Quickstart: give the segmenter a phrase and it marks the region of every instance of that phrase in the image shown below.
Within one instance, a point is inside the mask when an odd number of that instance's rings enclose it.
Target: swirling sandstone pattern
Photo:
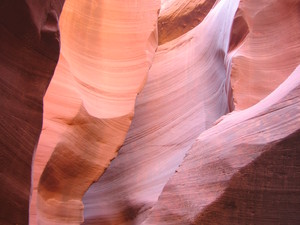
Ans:
[[[37,208],[37,219],[39,224],[78,224],[83,221],[82,213],[83,209],[81,198],[91,183],[98,179],[114,157],[124,140],[133,116],[135,97],[144,85],[154,52],[157,46],[156,24],[159,6],[159,1],[134,1],[121,3],[120,1],[80,1],[66,0],[60,23],[62,36],[62,47],[60,61],[54,77],[53,84],[46,96],[50,104],[61,105],[68,104],[62,110],[71,112],[61,113],[45,106],[50,110],[45,112],[45,124],[38,150],[36,161],[41,163],[35,167],[35,179],[37,183],[41,165],[43,170],[38,186],[37,205],[31,208]],[[48,142],[53,142],[49,150]],[[66,96],[57,96],[62,93],[66,93]],[[56,131],[59,126],[63,131]],[[36,222],[33,217],[32,223]],[[48,154],[44,155],[45,150]]]
[[[215,126],[202,133],[197,139],[174,175],[165,186],[159,200],[153,208],[149,217],[143,224],[180,224],[206,224],[298,224],[300,220],[299,214],[300,160],[299,146],[300,142],[300,65],[294,72],[282,85],[266,98],[254,106],[243,111],[233,113],[225,117]]]
[[[147,84],[137,99],[135,117],[124,144],[120,151],[118,156],[97,183],[90,188],[84,197],[85,211],[85,224],[129,224],[142,222],[148,211],[156,201],[163,187],[180,163],[197,136],[203,131],[211,126],[216,119],[230,111],[231,103],[227,101],[230,90],[228,84],[228,74],[225,56],[229,42],[231,26],[236,9],[239,1],[226,2],[224,1],[212,10],[206,19],[198,26],[182,37],[159,47],[150,70]],[[209,37],[219,37],[214,39]]]
[[[260,1],[260,7],[256,1],[248,0],[241,0],[239,8],[233,28],[233,33],[239,43],[234,43],[239,46],[233,50],[232,73],[232,85],[235,102],[237,109],[244,109],[253,105],[269,94],[283,82],[300,63],[299,38],[300,40],[300,24],[299,20],[300,16],[300,0],[266,0]],[[245,33],[247,37],[243,37]]]
[[[300,151],[300,0],[193,0],[189,1],[175,0],[66,0],[60,19],[61,51],[58,20],[64,1],[0,0],[0,102],[3,106],[0,112],[1,125],[0,136],[0,171],[1,179],[0,202],[0,225],[26,224],[35,225],[74,224],[152,225],[203,224],[207,225],[276,224],[300,225]]]

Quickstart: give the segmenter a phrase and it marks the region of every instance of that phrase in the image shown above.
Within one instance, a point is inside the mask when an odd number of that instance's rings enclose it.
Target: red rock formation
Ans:
[[[159,6],[159,1],[135,1],[122,3],[118,1],[79,1],[67,0],[64,7],[60,22],[62,37],[62,45],[61,56],[52,85],[47,93],[46,98],[52,106],[67,104],[59,110],[68,110],[67,114],[46,106],[44,130],[39,144],[34,175],[34,181],[38,183],[38,195],[33,198],[38,204],[32,203],[32,223],[36,223],[36,213],[39,224],[78,224],[83,221],[82,213],[83,209],[81,198],[89,186],[104,172],[122,144],[132,119],[136,95],[143,87],[157,45],[156,24]],[[37,187],[37,183],[34,183],[34,191]],[[60,95],[66,93],[65,97]]]
[[[299,23],[300,14],[299,10],[300,6],[300,0],[294,0],[285,1],[281,0],[264,0],[258,5],[256,1],[248,0],[241,0],[233,28],[233,33],[232,48],[235,48],[231,53],[233,58],[232,65],[232,85],[235,102],[237,109],[244,109],[255,104],[268,95],[282,83],[300,63],[300,49],[299,45],[300,33],[300,21]]]
[[[153,225],[196,224],[289,224],[300,225],[299,207],[300,173],[299,151],[300,103],[300,66],[292,73],[300,63],[299,0],[263,0],[259,2],[247,0],[193,0],[189,1],[171,0],[154,1],[142,0],[66,0],[60,22],[62,45],[59,61],[44,100],[43,112],[43,97],[53,73],[59,53],[58,19],[63,1],[2,0],[0,4],[0,101],[5,108],[1,112],[0,148],[1,157],[0,224],[27,224],[30,212],[30,225],[74,224],[149,224]],[[32,178],[32,194],[29,213],[30,185]],[[33,165],[31,156],[37,147]],[[43,114],[43,125],[39,141]],[[239,111],[230,112],[236,107]]]
[[[36,2],[31,0],[23,1],[1,0],[0,6],[0,100],[2,108],[0,112],[0,178],[1,182],[0,189],[0,224],[28,224],[28,219],[29,203],[31,187],[31,169],[32,157],[36,147],[42,127],[43,97],[51,79],[59,56],[59,37],[58,20],[64,1],[40,1]]]
[[[176,38],[179,37],[193,28],[200,24],[206,16],[217,1],[215,0],[192,0],[188,1],[166,0],[162,0],[161,11],[158,22],[159,44],[163,44]]]
[[[300,65],[295,72],[277,89],[273,93],[253,107],[227,116],[216,125],[201,134],[188,152],[182,164],[166,185],[150,215],[143,224],[165,224],[250,224],[299,224],[300,220],[299,210],[300,196],[299,192],[300,182],[300,154],[299,150],[300,136]]]
[[[83,101],[79,98],[75,98],[77,94],[75,83],[65,58],[61,55],[55,72],[44,99],[45,102],[44,107],[44,118],[42,134],[41,134],[34,160],[33,169],[33,189],[30,210],[30,224],[36,224],[36,201],[37,187],[40,176],[56,145],[59,142],[60,138],[66,130],[68,126],[67,121],[71,121],[78,111]]]
[[[84,197],[85,213],[85,224],[141,224],[149,210],[157,200],[165,184],[181,162],[185,154],[199,134],[210,127],[217,118],[229,112],[230,104],[228,100],[229,87],[228,86],[227,67],[224,57],[228,47],[231,27],[238,1],[230,1],[216,6],[202,23],[184,36],[162,45],[158,48],[151,68],[146,86],[137,98],[133,121],[124,144],[117,157],[98,182],[91,186]]]

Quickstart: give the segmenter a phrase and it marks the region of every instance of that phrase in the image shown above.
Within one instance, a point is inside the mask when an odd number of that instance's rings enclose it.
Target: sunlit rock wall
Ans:
[[[123,224],[141,223],[147,215],[149,210],[157,200],[165,184],[182,161],[185,155],[199,134],[212,126],[215,120],[229,112],[232,105],[228,98],[230,91],[228,72],[225,55],[228,49],[231,26],[236,9],[238,5],[238,1],[220,4],[210,12],[205,20],[195,28],[179,38],[158,47],[149,74],[146,86],[137,98],[135,115],[130,129],[118,156],[97,183],[91,186],[85,195],[83,200],[85,205],[85,224]]]
[[[1,73],[0,98],[2,104],[0,137],[1,155],[0,224],[62,225],[67,224],[122,225],[226,224],[230,225],[251,224],[300,224],[300,163],[299,159],[300,99],[300,19],[300,0],[193,0],[189,1],[173,0],[90,0],[70,0],[62,1],[2,0],[0,4],[0,69]]]
[[[133,116],[136,96],[144,86],[154,53],[157,47],[157,19],[160,6],[160,1],[132,1],[128,2],[112,1],[78,1],[67,0],[60,21],[62,43],[61,56],[53,80],[45,98],[49,104],[45,106],[45,120],[44,127],[38,147],[34,169],[33,199],[31,207],[32,215],[31,222],[41,224],[78,224],[83,221],[83,205],[81,201],[83,195],[90,185],[99,178],[112,160],[123,143]]]

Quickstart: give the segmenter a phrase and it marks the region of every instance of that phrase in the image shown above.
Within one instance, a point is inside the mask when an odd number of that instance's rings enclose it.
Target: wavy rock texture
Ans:
[[[300,47],[299,43],[300,35],[300,24],[299,20],[300,16],[300,0],[294,0],[285,1],[281,0],[261,0],[258,6],[256,1],[246,0],[241,0],[238,12],[236,16],[232,34],[233,37],[231,47],[233,48],[232,55],[232,85],[235,103],[237,109],[244,109],[253,105],[269,94],[283,82],[300,63]]]
[[[42,127],[43,97],[53,75],[59,54],[59,39],[58,20],[64,1],[41,1],[37,2],[31,0],[23,1],[1,0],[0,5],[0,100],[1,104],[0,119],[0,178],[1,182],[0,189],[0,224],[28,224],[28,219],[29,203],[31,188],[31,169],[32,157],[36,147]]]
[[[81,198],[87,189],[104,171],[117,153],[124,140],[133,116],[135,98],[145,82],[157,44],[156,24],[160,5],[158,1],[133,1],[129,2],[111,1],[79,1],[67,0],[64,7],[60,22],[62,37],[62,47],[60,60],[53,80],[45,98],[47,101],[44,114],[45,122],[40,142],[38,146],[34,170],[34,195],[31,207],[32,215],[31,223],[46,224],[78,224],[83,221],[82,213],[83,209]]]
[[[83,200],[85,207],[85,224],[126,224],[141,223],[147,214],[148,209],[153,206],[167,181],[181,162],[187,151],[200,133],[211,126],[216,119],[230,111],[231,104],[228,100],[230,90],[228,85],[227,66],[224,58],[229,42],[231,26],[238,3],[238,1],[223,1],[211,11],[207,18],[198,26],[182,37],[160,46],[157,51],[151,68],[146,86],[137,98],[135,115],[130,129],[123,146],[120,150],[119,154],[98,182],[91,186],[85,195]]]
[[[218,124],[200,135],[189,151],[181,165],[166,185],[158,201],[153,208],[149,217],[143,224],[230,224],[299,224],[300,220],[299,212],[300,196],[299,192],[300,182],[300,154],[299,150],[300,138],[300,65],[295,72],[277,89],[273,93],[256,105],[243,111],[233,113],[220,120]]]
[[[78,96],[74,79],[69,69],[68,63],[62,55],[60,55],[59,62],[56,68],[51,84],[50,84],[44,99],[44,118],[43,127],[34,160],[33,169],[33,190],[30,208],[30,224],[37,224],[36,215],[37,188],[39,179],[56,145],[60,140],[61,136],[65,133],[68,127],[67,121],[72,121],[82,104],[82,100]]]
[[[60,21],[62,47],[60,52],[58,20],[64,1],[0,0],[0,101],[2,105],[0,139],[0,225],[27,224],[33,225],[100,224],[126,225],[137,224],[149,225],[216,224],[228,225],[255,224],[300,224],[300,155],[300,65],[300,0],[190,0],[153,0],[66,0]],[[34,164],[31,159],[36,148]]]

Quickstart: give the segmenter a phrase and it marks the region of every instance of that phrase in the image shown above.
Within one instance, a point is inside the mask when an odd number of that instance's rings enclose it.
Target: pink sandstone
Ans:
[[[47,224],[78,224],[83,221],[83,207],[81,200],[84,193],[93,182],[99,178],[116,154],[123,142],[133,116],[135,98],[144,85],[154,52],[157,46],[156,22],[159,5],[159,1],[132,1],[132,5],[115,1],[79,1],[67,0],[60,21],[62,41],[61,57],[52,84],[47,93],[46,97],[51,105],[44,114],[45,124],[37,150],[36,162],[34,178],[34,188],[38,193],[33,198],[38,204],[32,203],[33,218],[30,223]],[[60,104],[60,108],[50,108]],[[66,96],[60,96],[63,92]]]
[[[126,1],[112,0],[57,0],[31,1],[0,0],[0,102],[2,106],[0,134],[0,224],[60,225],[69,224],[157,225],[192,224],[218,225],[263,224],[300,224],[300,158],[299,154],[300,100],[300,0],[193,0],[189,1],[173,0],[130,0]]]

